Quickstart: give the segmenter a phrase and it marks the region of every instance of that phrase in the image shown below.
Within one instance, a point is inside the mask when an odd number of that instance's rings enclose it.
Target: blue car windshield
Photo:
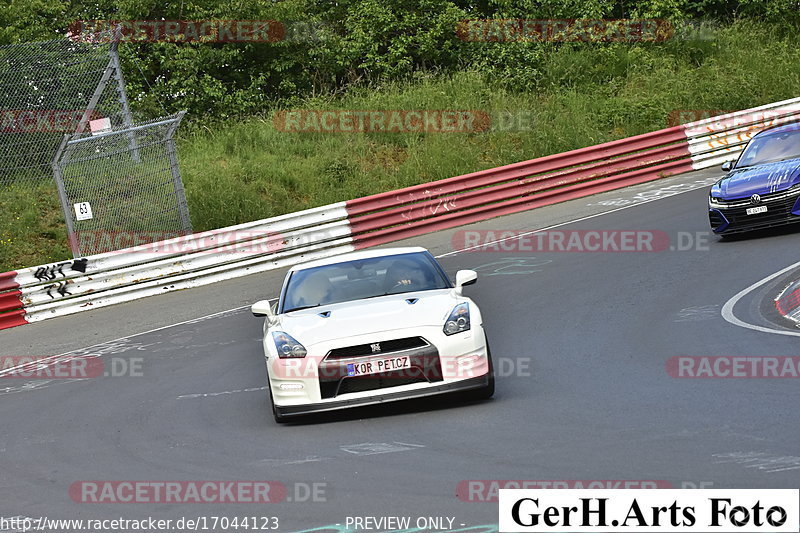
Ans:
[[[789,159],[800,158],[800,128],[796,128],[788,131],[778,132],[755,137],[747,146],[735,167],[740,168]]]
[[[410,253],[363,259],[321,266],[297,271],[292,274],[285,289],[279,312],[283,313],[300,309],[392,294],[450,288],[450,282],[432,257],[424,252]]]

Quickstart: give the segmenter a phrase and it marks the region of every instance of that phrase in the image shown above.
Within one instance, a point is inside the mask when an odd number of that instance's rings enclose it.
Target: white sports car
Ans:
[[[355,406],[461,391],[474,398],[488,398],[494,393],[494,373],[479,308],[471,299],[462,295],[462,288],[475,282],[478,274],[469,270],[457,271],[454,287],[437,260],[426,249],[414,247],[354,252],[294,266],[287,275],[275,310],[264,300],[251,306],[254,316],[265,317],[263,345],[266,359],[273,411],[276,421],[284,421],[286,417]]]

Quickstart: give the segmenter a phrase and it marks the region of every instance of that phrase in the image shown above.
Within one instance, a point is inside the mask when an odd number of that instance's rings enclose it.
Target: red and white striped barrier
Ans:
[[[11,327],[181,289],[199,286],[357,249],[364,248],[586,196],[716,165],[736,158],[752,135],[771,125],[800,120],[800,97],[607,143],[272,218],[88,257],[0,274],[0,329]]]
[[[750,138],[756,133],[767,127],[800,119],[800,97],[776,103],[706,119],[649,133],[563,153],[349,201],[346,205],[356,248],[362,248],[543,206],[686,172],[710,167],[736,158]]]
[[[796,280],[790,284],[775,298],[774,304],[778,313],[782,316],[797,323],[800,323],[800,280]]]

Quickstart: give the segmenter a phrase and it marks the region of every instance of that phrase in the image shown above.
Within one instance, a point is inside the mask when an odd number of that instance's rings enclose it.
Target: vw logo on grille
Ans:
[[[761,202],[761,198],[759,194],[752,194],[750,198],[750,203],[753,204],[757,204]]]
[[[370,345],[372,352],[373,353],[377,353],[381,351],[381,348],[380,343],[375,343]]]

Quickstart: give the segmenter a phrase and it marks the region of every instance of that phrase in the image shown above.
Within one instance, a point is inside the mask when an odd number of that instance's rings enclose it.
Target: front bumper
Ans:
[[[412,390],[398,391],[393,392],[388,388],[369,397],[355,398],[330,401],[322,403],[286,406],[275,406],[278,416],[298,416],[352,407],[372,405],[390,402],[431,396],[448,393],[478,389],[485,387],[489,384],[489,373],[485,375],[447,383]]]
[[[800,222],[800,198],[796,190],[761,195],[762,201],[758,204],[752,204],[746,199],[733,200],[729,202],[709,202],[708,211],[710,225],[713,232],[720,235],[738,233],[785,225]],[[767,206],[767,212],[749,215],[745,210],[756,206]]]
[[[484,332],[481,323],[474,323],[471,330],[450,336],[444,335],[440,326],[405,328],[343,339],[308,346],[308,356],[296,359],[281,359],[273,356],[267,359],[269,383],[274,406],[280,411],[318,411],[385,401],[389,398],[419,397],[458,389],[463,381],[468,389],[472,378],[484,378],[489,372],[488,351]],[[403,350],[355,357],[341,356],[333,358],[332,351],[341,351],[342,347],[377,343],[390,346],[392,339],[404,339],[410,337],[422,338],[427,344]],[[353,376],[348,373],[348,364],[373,362],[405,356],[411,363],[411,368]]]
[[[713,233],[720,235],[726,235],[753,231],[792,224],[800,222],[800,216],[790,214],[760,219],[756,219],[757,215],[749,215],[754,219],[744,219],[745,214],[735,218],[728,213],[729,212],[711,208],[709,211],[709,220]]]

